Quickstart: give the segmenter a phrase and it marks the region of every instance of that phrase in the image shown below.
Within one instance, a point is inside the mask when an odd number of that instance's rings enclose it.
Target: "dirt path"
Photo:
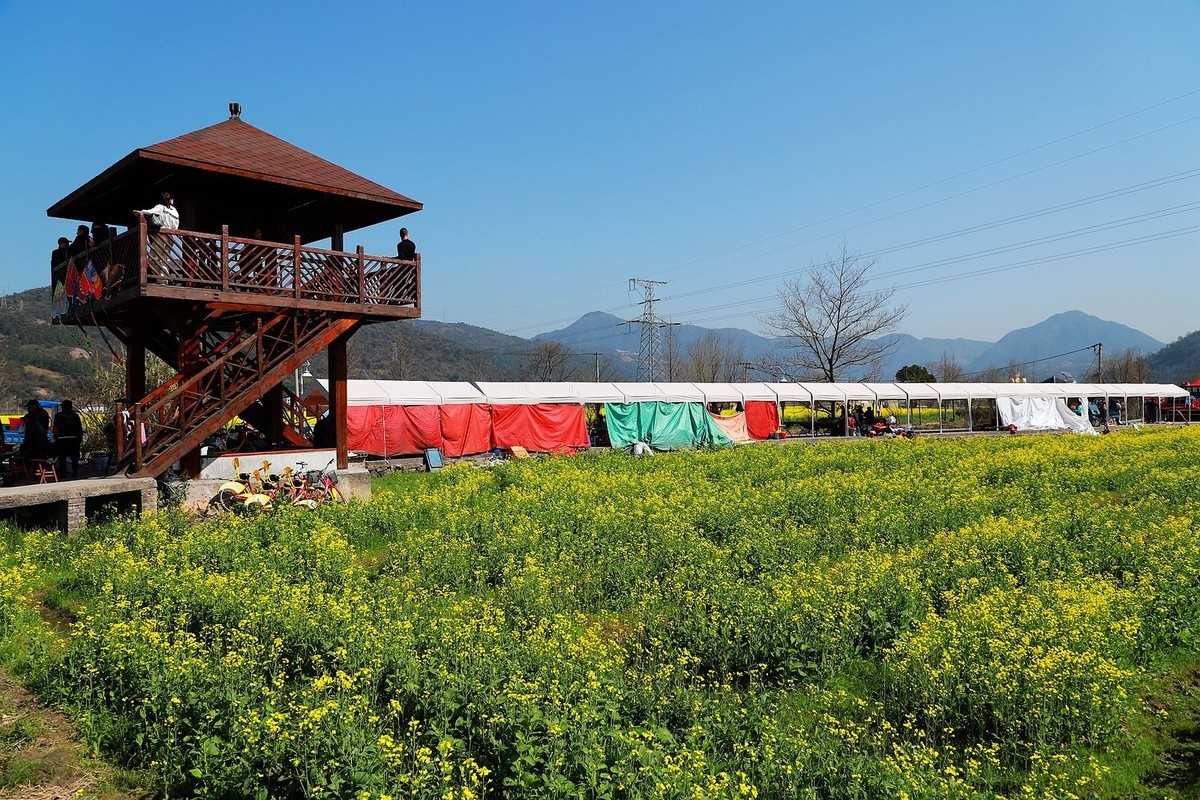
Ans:
[[[79,797],[112,800],[128,800],[138,796],[107,786],[101,787],[97,777],[106,771],[76,740],[70,723],[60,714],[44,707],[5,670],[0,667],[0,800],[53,800]]]

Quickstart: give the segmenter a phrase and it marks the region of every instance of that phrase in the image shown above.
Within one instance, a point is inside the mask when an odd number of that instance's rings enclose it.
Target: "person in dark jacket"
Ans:
[[[24,425],[24,437],[19,449],[19,454],[26,461],[44,459],[49,457],[49,444],[47,436],[47,431],[49,427],[49,414],[34,400],[30,400],[27,404],[27,413],[21,418]]]
[[[399,230],[400,240],[397,245],[397,259],[405,261],[411,261],[415,260],[416,252],[416,247],[414,242],[409,239],[409,233],[406,227]]]
[[[63,400],[54,418],[53,429],[55,445],[58,462],[58,475],[65,475],[66,463],[69,456],[72,466],[72,478],[79,478],[79,467],[80,449],[83,433],[82,422],[78,414],[73,408],[72,400]]]

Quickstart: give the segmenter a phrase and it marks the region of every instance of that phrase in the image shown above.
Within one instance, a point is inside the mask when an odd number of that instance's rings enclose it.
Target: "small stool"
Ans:
[[[33,468],[39,484],[51,482],[57,483],[58,479],[55,462],[51,460],[36,459],[38,460],[31,460],[29,465]],[[32,479],[32,474],[29,478]]]
[[[11,457],[9,464],[9,473],[10,479],[14,482],[20,479],[27,480],[30,475],[27,462],[19,455],[15,455]]]

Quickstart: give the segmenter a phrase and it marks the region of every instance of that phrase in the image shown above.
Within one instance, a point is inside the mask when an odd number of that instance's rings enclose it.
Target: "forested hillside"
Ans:
[[[1153,376],[1160,382],[1179,383],[1193,381],[1200,377],[1200,329],[1178,339],[1150,356],[1149,361]]]

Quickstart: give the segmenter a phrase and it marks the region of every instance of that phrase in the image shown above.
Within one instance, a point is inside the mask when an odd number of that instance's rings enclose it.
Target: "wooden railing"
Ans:
[[[201,439],[217,429],[261,395],[265,386],[276,384],[295,368],[290,362],[306,360],[325,346],[335,317],[325,312],[303,312],[299,314],[281,313],[265,318],[256,318],[254,326],[236,329],[190,374],[178,374],[127,409],[128,430],[118,437],[118,462],[139,471],[158,460],[170,461],[182,456],[178,449],[186,434]],[[297,401],[289,402],[285,391],[284,424],[302,432],[305,422],[294,417],[304,414]]]
[[[150,230],[143,220],[138,226],[69,260],[77,275],[89,274],[86,281],[66,285],[67,296],[55,300],[54,317],[59,318],[69,310],[84,310],[88,304],[113,297],[127,289],[151,285],[241,293],[329,303],[420,308],[420,255],[413,262],[365,254],[360,246],[352,253],[301,246],[298,236],[291,245],[229,236],[227,225],[219,235],[179,230]]]

